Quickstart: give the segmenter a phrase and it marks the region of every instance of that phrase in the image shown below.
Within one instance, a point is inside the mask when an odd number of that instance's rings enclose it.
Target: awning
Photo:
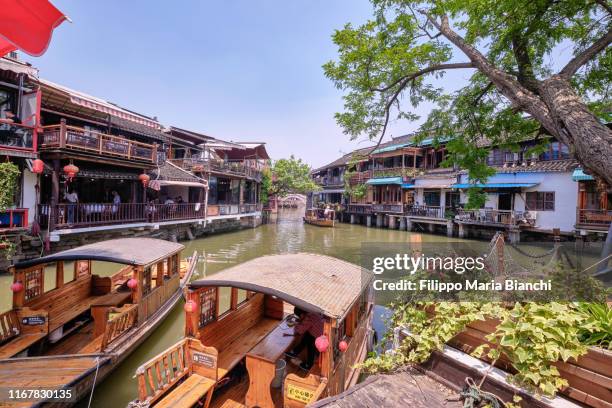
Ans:
[[[592,181],[595,179],[590,175],[585,174],[581,168],[578,168],[573,171],[572,178],[573,181]]]
[[[530,188],[535,186],[540,183],[479,183],[475,184],[463,183],[458,183],[451,186],[453,188],[461,189],[474,188]]]
[[[14,0],[1,0],[0,5],[3,23],[0,29],[0,56],[19,49],[32,56],[41,56],[46,50],[50,42],[53,30],[68,18],[47,0],[30,0],[26,1]]]
[[[375,154],[387,152],[398,150],[402,148],[410,146],[410,144],[408,143],[402,143],[404,144],[399,144],[385,147],[377,149],[372,152],[372,154]]]
[[[449,187],[458,180],[455,178],[417,178],[415,181],[415,188],[438,189],[451,188]]]
[[[201,188],[207,188],[207,184],[203,183],[185,181],[163,180],[152,180],[148,182],[148,187],[157,191],[159,191],[162,186],[181,186]]]
[[[413,184],[403,183],[402,185],[402,189],[412,189],[416,187],[415,184]]]
[[[343,193],[346,191],[343,189],[327,189],[323,190],[317,191],[317,193],[322,194],[330,194],[339,193]]]
[[[386,185],[390,184],[401,185],[403,184],[402,177],[388,177],[384,178],[373,178],[366,181],[366,184],[375,185]]]

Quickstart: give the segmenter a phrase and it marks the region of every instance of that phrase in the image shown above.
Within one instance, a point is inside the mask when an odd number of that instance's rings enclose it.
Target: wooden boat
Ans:
[[[321,217],[320,214],[321,210],[314,208],[316,209],[307,209],[304,218],[303,218],[305,223],[322,227],[335,227],[335,211],[330,209],[329,218]]]
[[[14,276],[13,291],[13,309],[0,315],[0,388],[30,389],[35,388],[65,390],[62,394],[71,403],[91,394],[93,387],[105,377],[153,332],[180,299],[185,284],[190,280],[197,263],[197,253],[193,254],[181,277],[180,254],[184,245],[151,238],[125,238],[91,244],[71,249],[37,259],[21,262],[10,268]],[[93,274],[96,265],[92,261],[103,261],[124,265],[116,274],[103,277]],[[19,401],[9,406],[34,406],[46,400],[37,398]],[[47,400],[45,406],[62,405],[59,400]]]
[[[132,406],[189,407],[197,404],[207,407],[303,407],[323,397],[338,394],[357,382],[359,369],[356,365],[365,359],[372,337],[373,294],[370,283],[371,276],[364,274],[359,266],[330,257],[311,254],[286,254],[260,257],[188,284],[185,308],[185,338],[138,368],[136,375],[138,382],[138,400],[132,402]],[[276,377],[278,388],[270,387],[277,373],[277,363],[301,339],[296,335],[295,316],[290,314],[291,304],[322,319],[323,335],[316,339],[320,353],[308,372],[291,363],[287,363],[287,375]]]

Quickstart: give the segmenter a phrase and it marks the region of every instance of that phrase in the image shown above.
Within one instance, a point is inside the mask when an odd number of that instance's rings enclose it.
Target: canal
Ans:
[[[196,249],[200,255],[197,279],[205,275],[210,275],[231,266],[263,255],[283,253],[309,252],[337,257],[347,261],[359,264],[363,242],[394,243],[406,243],[409,239],[409,232],[379,228],[369,228],[359,225],[337,224],[335,228],[323,228],[302,224],[303,209],[299,210],[283,210],[279,215],[278,222],[261,226],[257,228],[209,236],[191,241],[183,242],[186,246],[183,256],[189,256]],[[137,382],[133,377],[138,366],[182,338],[184,315],[182,301],[153,334],[131,355],[101,384],[96,387],[91,407],[122,407],[137,396]],[[3,274],[0,278],[0,289],[5,295],[0,298],[0,309],[5,310],[10,308],[11,300],[9,286],[12,278]],[[386,309],[380,304],[375,311],[375,325],[380,337],[384,328],[384,317]],[[450,239],[441,235],[422,234],[421,239],[423,243],[432,242],[446,242]],[[115,264],[97,265],[97,273],[112,273],[118,268]],[[88,401],[84,400],[78,406],[86,407]]]

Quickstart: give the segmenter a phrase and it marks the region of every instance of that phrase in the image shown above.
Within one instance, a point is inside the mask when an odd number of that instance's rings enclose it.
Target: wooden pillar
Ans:
[[[157,263],[156,268],[157,273],[156,280],[156,286],[158,287],[163,285],[164,267],[164,262],[162,261]]]
[[[53,159],[53,169],[51,181],[52,185],[51,198],[51,204],[49,210],[49,228],[52,232],[57,221],[57,213],[58,215],[57,206],[59,203],[59,189],[60,191],[59,183],[60,163],[59,159]]]
[[[56,288],[60,288],[64,286],[64,262],[59,260],[56,264]]]
[[[144,270],[142,266],[133,267],[133,278],[137,280],[137,285],[136,289],[132,291],[132,300],[134,304],[138,303],[142,300],[143,294],[142,296],[143,290],[143,274]]]
[[[332,372],[333,364],[333,346],[334,342],[332,322],[327,317],[324,324],[323,334],[328,338],[329,342],[329,346],[325,352],[321,353],[320,358],[321,377],[329,378]]]
[[[413,153],[413,168],[417,169],[416,168],[416,164],[417,154],[416,148]]]
[[[15,308],[22,307],[25,301],[25,274],[22,270],[16,271],[14,266],[9,268],[9,272],[13,274],[13,282],[21,282],[24,286],[23,290],[17,292],[13,292],[13,307]]]
[[[244,188],[245,180],[240,180],[239,187],[239,204],[242,205],[244,204]]]
[[[199,337],[198,333],[199,321],[199,316],[201,308],[200,301],[199,290],[191,291],[193,290],[188,290],[186,294],[187,300],[194,302],[195,306],[194,311],[190,313],[186,312],[185,317],[185,336]]]

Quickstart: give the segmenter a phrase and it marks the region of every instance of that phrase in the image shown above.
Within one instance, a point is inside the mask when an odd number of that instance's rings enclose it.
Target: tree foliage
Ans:
[[[0,163],[0,211],[5,211],[14,204],[14,198],[20,173],[18,166],[11,162],[6,162]]]
[[[273,173],[272,182],[270,193],[282,196],[292,193],[300,194],[304,194],[318,189],[318,187],[313,181],[310,176],[311,169],[309,165],[291,155],[289,159],[282,159],[278,160],[274,163],[272,173]]]
[[[486,165],[487,146],[494,145],[516,149],[519,142],[527,137],[545,139],[544,135],[551,135],[569,146],[571,151],[587,170],[612,185],[612,131],[600,123],[612,120],[610,97],[612,51],[609,45],[612,40],[612,3],[608,0],[373,0],[374,18],[358,27],[349,24],[334,33],[333,40],[338,48],[339,58],[324,65],[325,74],[344,92],[345,112],[335,114],[337,121],[353,139],[362,136],[382,140],[391,121],[418,119],[415,108],[425,102],[434,106],[420,130],[435,140],[451,137],[447,145],[449,160],[469,170],[473,181],[482,181],[492,174]],[[440,87],[439,82],[448,70],[465,70],[466,81],[455,91]],[[571,50],[571,55],[563,56],[563,50]]]

